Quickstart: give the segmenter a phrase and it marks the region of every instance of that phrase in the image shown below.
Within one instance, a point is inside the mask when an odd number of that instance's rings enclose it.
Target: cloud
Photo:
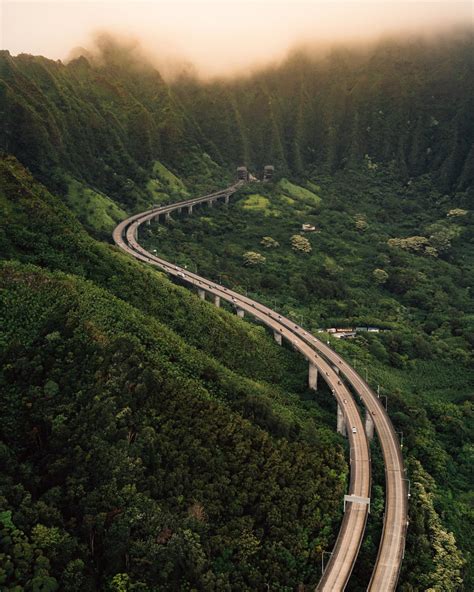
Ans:
[[[87,1],[78,2],[73,0],[42,1],[3,0],[2,46],[15,54],[22,52],[44,55],[54,59],[66,59],[72,47],[79,45],[89,47],[91,39],[97,31],[105,30],[130,39],[139,39],[142,51],[153,56],[161,70],[177,71],[181,68],[188,69],[194,64],[197,72],[205,77],[246,71],[250,66],[260,65],[283,58],[291,47],[305,43],[322,46],[335,42],[373,39],[383,34],[427,33],[451,26],[472,22],[472,2],[450,2],[443,0],[427,2],[392,0],[381,1],[371,0],[310,0],[306,1],[276,0],[213,0],[158,0],[145,2]]]

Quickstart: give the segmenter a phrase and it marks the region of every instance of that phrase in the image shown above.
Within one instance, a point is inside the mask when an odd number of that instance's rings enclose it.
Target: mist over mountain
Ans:
[[[118,4],[113,0],[99,0],[91,2],[32,0],[27,3],[20,0],[8,0],[2,3],[4,28],[0,44],[14,54],[22,52],[64,60],[74,46],[90,47],[92,38],[100,31],[109,31],[119,39],[138,39],[160,71],[175,71],[179,64],[192,64],[201,78],[241,75],[253,68],[283,61],[291,48],[303,44],[324,48],[349,43],[372,43],[381,37],[430,36],[441,34],[454,27],[472,26],[472,3],[466,0],[431,0],[427,2],[416,0],[331,0],[297,0],[290,2],[279,0],[254,0],[247,2],[236,0],[203,1],[199,0],[149,0],[145,2],[122,2]]]
[[[306,51],[294,52],[282,65],[264,69],[244,78],[204,82],[186,73],[167,84],[136,47],[103,36],[94,58],[79,57],[65,64],[23,54],[15,58],[2,52],[1,108],[5,123],[2,127],[1,149],[16,156],[44,180],[59,178],[63,170],[94,185],[130,207],[146,199],[144,184],[154,160],[161,160],[186,177],[190,161],[206,153],[214,163],[230,173],[240,163],[257,171],[270,162],[283,174],[301,175],[313,167],[331,171],[360,165],[367,158],[393,166],[404,180],[429,172],[442,190],[464,192],[472,185],[474,124],[472,119],[474,78],[472,65],[473,43],[469,30],[441,40],[387,40],[369,49],[351,50],[341,47],[322,59],[314,58]]]

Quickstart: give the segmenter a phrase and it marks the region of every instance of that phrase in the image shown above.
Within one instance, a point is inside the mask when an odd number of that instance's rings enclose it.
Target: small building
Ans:
[[[357,327],[355,328],[356,332],[365,332],[378,333],[382,331],[380,328],[371,326],[366,326],[364,327]]]
[[[264,182],[268,182],[272,180],[274,175],[274,166],[272,165],[266,165],[265,167],[264,165],[263,180]]]
[[[356,337],[356,332],[354,331],[350,332],[348,332],[337,335],[334,337],[337,337],[343,340],[346,339],[352,339]]]
[[[302,224],[302,231],[307,232],[312,232],[316,231],[316,227],[313,225],[307,223],[303,223],[305,224]]]
[[[248,181],[249,175],[247,168],[248,167],[243,166],[239,166],[238,168],[237,166],[237,179],[239,180]]]
[[[330,334],[335,338],[340,339],[350,339],[356,337],[356,330],[352,327],[344,327],[346,328],[338,327],[331,327],[324,331]]]

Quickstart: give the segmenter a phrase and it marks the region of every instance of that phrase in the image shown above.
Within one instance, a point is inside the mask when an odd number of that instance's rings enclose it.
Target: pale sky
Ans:
[[[53,59],[65,59],[72,48],[79,46],[90,47],[94,33],[103,30],[139,38],[145,48],[159,59],[157,63],[181,59],[195,64],[198,72],[213,75],[243,69],[250,64],[263,64],[268,61],[282,58],[291,46],[307,42],[372,39],[387,33],[425,33],[460,24],[473,24],[473,1],[432,0],[425,2],[414,0],[212,0],[158,0],[117,2],[112,0],[93,1],[59,0],[1,0],[0,46],[14,54],[23,53],[40,54]]]

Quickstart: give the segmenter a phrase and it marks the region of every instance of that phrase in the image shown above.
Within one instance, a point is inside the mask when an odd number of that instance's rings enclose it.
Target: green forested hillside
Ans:
[[[457,591],[472,589],[472,420],[473,270],[472,217],[474,156],[472,38],[468,31],[435,41],[388,41],[363,51],[340,48],[323,59],[297,52],[281,64],[238,79],[203,82],[186,75],[167,83],[149,63],[108,38],[98,58],[80,57],[66,64],[37,56],[0,54],[0,404],[3,412],[0,428],[0,588],[10,590],[274,590],[289,591],[304,583],[308,590],[318,578],[322,552],[332,548],[341,514],[348,469],[343,456],[345,442],[334,433],[335,404],[324,388],[316,397],[305,388],[307,366],[292,350],[277,347],[263,329],[213,307],[110,245],[113,225],[132,211],[224,186],[241,163],[260,175],[263,164],[276,165],[276,183],[248,185],[232,205],[154,227],[142,237],[149,247],[241,291],[248,291],[314,330],[335,325],[375,325],[387,331],[361,334],[353,343],[326,338],[388,397],[389,413],[403,438],[411,490],[409,539],[400,584],[402,592]],[[365,590],[375,556],[383,513],[383,464],[375,442],[372,517],[351,584],[353,592]],[[315,233],[302,234],[302,223],[315,225]]]
[[[153,200],[149,180],[156,177],[155,161],[160,161],[191,182],[196,190],[224,180],[229,174],[216,165],[233,168],[240,162],[260,171],[264,164],[273,163],[281,174],[305,175],[310,164],[332,171],[352,167],[367,158],[390,165],[404,180],[430,171],[440,191],[466,192],[472,187],[474,164],[474,126],[470,115],[474,109],[473,45],[471,31],[463,31],[441,40],[425,41],[386,41],[368,49],[338,49],[321,59],[297,52],[280,66],[262,70],[246,78],[205,83],[186,76],[167,84],[152,66],[111,39],[103,41],[99,59],[78,58],[66,64],[24,54],[13,58],[5,50],[0,57],[0,110],[5,123],[0,138],[0,149],[15,155],[43,181],[63,195],[73,192],[74,179],[108,195],[123,207],[133,209]]]
[[[270,583],[275,589],[290,590],[300,581],[315,582],[318,576],[320,549],[327,548],[335,535],[347,470],[338,438],[326,424],[326,411],[287,392],[293,386],[304,392],[305,370],[293,353],[276,347],[264,332],[202,302],[152,270],[147,270],[114,249],[91,240],[59,200],[38,185],[20,165],[11,158],[2,160],[1,204],[3,228],[2,255],[18,262],[2,264],[0,275],[1,363],[1,449],[3,476],[0,491],[2,536],[0,581],[5,589],[79,590],[118,589],[130,581],[129,589],[185,590],[252,590]]]
[[[350,168],[364,160],[366,155],[375,161],[390,164],[403,180],[430,172],[441,191],[472,189],[474,162],[474,126],[471,114],[474,109],[473,43],[472,30],[455,36],[430,42],[414,41],[386,41],[369,49],[338,48],[323,59],[316,59],[303,52],[297,52],[278,67],[263,69],[246,79],[227,82],[212,82],[205,85],[189,79],[178,80],[172,87],[186,109],[192,112],[201,129],[210,137],[219,137],[219,147],[228,146],[234,162],[240,159],[259,169],[272,162],[280,172],[307,177],[308,167],[315,164],[330,171]]]
[[[203,367],[199,358],[160,323],[81,280],[23,265],[4,265],[1,272],[2,321],[8,329],[2,336],[7,345],[2,354],[2,463],[5,471],[1,486],[2,521],[2,588],[14,589],[13,584],[28,586],[32,576],[38,587],[52,577],[62,589],[75,590],[105,588],[124,571],[135,585],[134,589],[255,589],[267,582],[287,591],[299,580],[315,581],[317,545],[325,546],[345,483],[340,452],[305,443],[303,439],[277,438],[231,409],[237,398],[254,397],[266,388],[232,376],[210,362]],[[51,578],[48,585],[49,590],[57,589]]]
[[[186,160],[189,176],[199,163],[202,181],[207,171],[213,187],[223,174],[200,147],[195,128],[189,124],[182,109],[173,98],[158,72],[148,65],[130,61],[117,45],[113,45],[113,51],[104,54],[106,61],[102,66],[93,66],[84,58],[78,58],[67,65],[40,57],[24,55],[13,58],[4,50],[0,55],[0,102],[2,118],[0,149],[16,156],[52,189],[73,200],[78,184],[103,193],[128,210],[150,204],[158,187],[168,195],[176,194],[176,187],[170,184],[166,168],[156,166],[163,156],[169,166],[175,167]]]
[[[354,364],[387,399],[389,414],[402,438],[412,489],[408,543],[400,590],[459,590],[463,577],[468,590],[472,581],[471,560],[472,498],[473,386],[474,304],[471,293],[474,277],[474,255],[472,211],[452,207],[454,202],[441,194],[428,176],[407,186],[387,169],[363,171],[341,172],[331,176],[316,173],[301,187],[285,179],[275,184],[254,184],[244,188],[230,206],[202,210],[201,215],[176,216],[168,223],[142,228],[141,241],[147,248],[182,264],[196,261],[199,273],[252,296],[293,318],[313,332],[332,327],[364,327],[353,341],[339,341],[326,332],[322,334],[342,356]],[[373,452],[376,477],[373,494],[376,508],[378,487],[383,485],[383,472],[379,472],[380,450]],[[377,539],[369,519],[369,535],[364,544],[368,554]],[[456,543],[467,557],[465,574]],[[301,232],[303,222],[315,226],[314,232]],[[369,326],[383,329],[377,333],[366,331]],[[358,570],[368,569],[362,558]]]

